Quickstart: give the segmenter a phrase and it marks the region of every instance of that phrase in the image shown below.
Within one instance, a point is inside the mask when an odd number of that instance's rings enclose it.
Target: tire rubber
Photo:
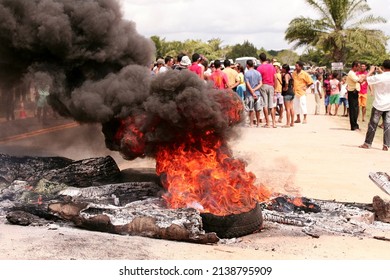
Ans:
[[[262,210],[260,204],[257,203],[255,207],[251,210],[247,212],[238,214],[234,214],[225,216],[219,216],[209,213],[201,213],[202,220],[203,224],[203,229],[207,232],[215,232],[219,238],[231,238],[238,237],[253,233],[261,228],[263,223]]]

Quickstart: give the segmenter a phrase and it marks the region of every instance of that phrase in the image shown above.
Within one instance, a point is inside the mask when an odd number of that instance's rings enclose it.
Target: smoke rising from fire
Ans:
[[[123,20],[119,4],[113,0],[87,0],[83,1],[69,0],[0,0],[0,79],[4,86],[9,88],[23,81],[31,81],[38,87],[50,85],[50,104],[62,115],[83,122],[103,122],[120,115],[128,113],[132,105],[142,102],[148,94],[148,67],[152,61],[155,47],[151,41],[137,33],[135,23]]]
[[[135,23],[122,18],[121,8],[117,0],[30,0],[0,0],[0,80],[5,87],[10,87],[23,81],[33,82],[36,87],[48,85],[50,89],[49,104],[62,116],[71,118],[81,123],[102,123],[108,149],[122,151],[125,157],[131,159],[141,156],[154,156],[154,145],[179,140],[191,131],[200,135],[211,130],[226,139],[232,135],[232,119],[226,116],[236,105],[237,100],[231,95],[218,92],[192,74],[186,71],[170,71],[152,79],[149,67],[153,60],[155,49],[151,40],[137,33]],[[136,126],[136,130],[123,132],[124,140],[118,140],[117,130],[125,122],[131,122]],[[134,151],[128,148],[140,144]]]

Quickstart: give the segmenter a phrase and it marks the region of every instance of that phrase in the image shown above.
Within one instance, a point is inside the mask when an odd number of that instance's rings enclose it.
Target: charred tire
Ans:
[[[260,204],[256,204],[255,208],[247,212],[238,214],[234,214],[225,216],[219,216],[208,213],[203,213],[201,214],[203,225],[203,229],[207,232],[215,232],[219,238],[231,238],[238,237],[253,233],[258,230],[262,227],[263,221],[262,212]]]

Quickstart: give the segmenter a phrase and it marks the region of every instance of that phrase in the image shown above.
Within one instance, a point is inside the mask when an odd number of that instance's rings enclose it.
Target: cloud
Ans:
[[[285,0],[274,0],[266,4],[262,1],[250,0],[241,1],[233,0],[155,0],[121,0],[124,17],[135,22],[139,32],[145,36],[151,36],[156,35],[169,41],[177,40],[182,41],[189,39],[199,39],[205,42],[214,38],[220,38],[224,45],[231,45],[240,44],[247,40],[252,43],[258,48],[272,49],[276,50],[292,48],[284,39],[284,33],[292,19],[298,16],[316,17],[316,13],[302,0],[289,1]],[[387,1],[368,1],[374,15],[389,18],[388,12],[390,5]],[[378,27],[388,35],[390,34],[390,22]]]

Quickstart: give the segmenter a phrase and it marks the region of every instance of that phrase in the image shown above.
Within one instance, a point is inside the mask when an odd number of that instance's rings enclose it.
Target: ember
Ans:
[[[317,213],[321,211],[321,210],[320,206],[316,204],[309,199],[304,197],[290,197],[286,195],[280,195],[270,200],[266,207],[270,210],[273,210],[281,212],[287,212],[302,211],[307,213],[314,212],[312,213]]]

